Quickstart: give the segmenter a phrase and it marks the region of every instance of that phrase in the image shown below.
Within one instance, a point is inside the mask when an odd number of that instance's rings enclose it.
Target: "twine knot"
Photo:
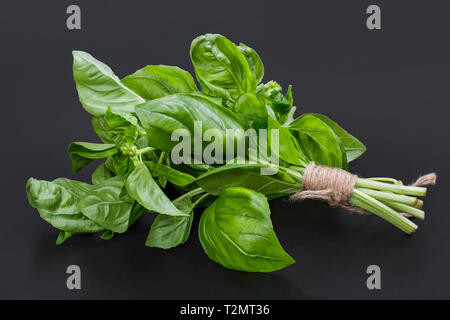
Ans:
[[[338,206],[350,211],[362,214],[371,214],[364,209],[351,205],[348,201],[353,192],[358,176],[350,173],[342,169],[319,166],[316,166],[314,162],[310,162],[304,171],[301,191],[296,193],[291,196],[291,200],[298,200],[313,199],[325,201],[331,206]],[[432,173],[419,177],[411,186],[417,186],[433,185],[436,181],[436,173]],[[410,216],[409,215],[402,213],[406,216]]]
[[[350,173],[342,169],[319,166],[316,166],[314,162],[310,162],[303,175],[302,187],[301,191],[294,194],[290,197],[294,200],[315,199],[325,201],[331,206],[349,207],[348,200],[352,193],[357,180],[358,176]]]

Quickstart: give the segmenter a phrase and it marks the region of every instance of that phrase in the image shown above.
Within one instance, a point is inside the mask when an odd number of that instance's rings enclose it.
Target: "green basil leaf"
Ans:
[[[107,65],[99,61],[86,52],[78,51],[73,51],[73,56],[74,60],[73,67],[73,74],[80,101],[86,111],[95,116],[104,115],[109,105],[113,111],[128,112],[134,112],[135,105],[144,102],[144,99],[126,87]]]
[[[262,62],[259,56],[255,50],[249,47],[242,43],[240,43],[238,47],[238,48],[245,57],[246,58],[249,65],[249,67],[256,79],[256,84],[258,84],[262,81],[264,74],[264,67]]]
[[[168,181],[166,177],[162,176],[157,177],[158,179],[158,183],[161,187],[161,188],[165,189],[167,185],[167,181]]]
[[[76,173],[88,164],[94,159],[98,159],[108,157],[116,154],[119,150],[117,149],[115,144],[103,144],[80,142],[74,142],[69,145],[68,152],[72,162],[72,169],[74,173]]]
[[[94,233],[103,229],[103,228],[83,215],[78,208],[80,197],[84,195],[91,186],[80,182],[60,178],[52,182],[30,178],[27,183],[26,187],[26,191],[29,202],[33,207],[37,209],[43,219],[57,229],[71,233]]]
[[[293,107],[293,100],[292,89],[292,85],[289,85],[288,88],[288,90],[286,94],[286,98],[289,103],[290,106]]]
[[[262,99],[269,99],[272,94],[277,92],[281,92],[282,91],[282,87],[275,81],[272,80],[266,83],[262,83],[257,86],[256,93],[257,96]]]
[[[78,213],[77,203],[79,197],[78,193],[72,190],[53,182],[52,182],[30,178],[27,183],[26,189],[29,202],[33,207],[47,211],[52,213],[56,212],[59,214],[65,214],[69,215]]]
[[[169,198],[163,193],[151,175],[144,163],[138,161],[135,165],[135,169],[131,172],[126,181],[126,188],[130,196],[149,211],[154,211],[162,214],[178,216],[187,216],[176,208]]]
[[[201,175],[197,178],[196,183],[205,191],[216,196],[224,189],[231,187],[244,187],[261,193],[272,199],[287,195],[298,191],[301,187],[301,185],[295,183],[287,182],[275,175],[261,175],[260,169],[265,167],[265,165],[259,164],[253,164],[227,164],[211,170]]]
[[[283,160],[291,164],[304,166],[305,162],[295,142],[295,138],[291,134],[287,127],[282,127],[276,120],[269,116],[268,121],[269,132],[268,134],[269,146],[273,145],[272,144],[271,137],[272,137],[271,130],[278,130],[279,139],[278,152],[278,157]],[[271,151],[276,152],[276,149]]]
[[[91,178],[92,182],[94,185],[99,184],[113,177],[114,175],[114,173],[107,168],[105,164],[106,163],[101,163],[96,169],[93,173]]]
[[[308,159],[322,165],[347,169],[347,158],[340,139],[324,121],[312,114],[305,114],[293,121],[289,126],[291,133],[298,139],[302,152],[306,155]]]
[[[112,156],[108,159],[106,163],[109,169],[115,173],[116,175],[125,176],[129,174],[134,168],[133,162],[128,155],[126,155],[121,153],[117,153]]]
[[[140,126],[137,118],[129,113],[113,111],[108,107],[104,116],[92,117],[92,125],[96,133],[105,144],[122,144],[126,141],[133,143],[138,139],[140,135],[145,135],[145,130]]]
[[[108,107],[104,117],[109,130],[112,137],[116,137],[114,141],[119,142],[124,137],[131,137],[133,141],[136,140],[139,134],[145,134],[145,132],[140,126],[136,117],[128,113],[118,112],[114,112]]]
[[[123,177],[118,176],[113,178],[106,180],[99,184],[93,186],[90,190],[80,201],[78,205],[81,212],[87,217],[98,224],[104,227],[105,229],[119,233],[125,232],[129,226],[130,216],[133,204],[120,200],[120,192],[125,182]]]
[[[229,269],[251,272],[270,272],[282,269],[296,262],[286,253],[279,242],[274,231],[270,217],[270,211],[267,199],[264,195],[245,188],[229,188],[223,190],[215,202],[207,208],[200,219],[199,230],[199,236],[203,249],[209,258]]]
[[[148,212],[148,210],[142,206],[137,202],[134,202],[132,210],[130,216],[129,226],[131,226],[144,214]]]
[[[273,81],[269,81],[268,83],[264,84],[258,86],[257,91],[257,96],[260,100],[265,102],[270,108],[273,112],[277,121],[281,124],[285,124],[289,118],[289,116],[293,111],[293,106],[292,87],[293,86],[289,85],[286,95],[282,95],[282,88],[277,82]]]
[[[61,230],[59,233],[59,234],[56,241],[56,245],[60,245],[64,243],[68,239],[72,236],[72,233]]]
[[[177,93],[186,93],[198,91],[193,78],[190,73],[176,66],[158,65],[149,65],[122,79],[122,83],[137,94],[147,100],[150,100]]]
[[[288,126],[295,120],[294,118],[296,109],[295,105],[294,107],[292,107],[289,113],[288,112],[286,123],[285,121],[284,126]]]
[[[52,183],[56,184],[75,194],[76,196],[81,198],[82,197],[91,189],[92,185],[79,181],[69,179],[65,178],[58,178],[54,180],[53,179]]]
[[[192,170],[194,171],[189,174],[194,175],[194,173],[200,171],[200,172],[205,171],[207,171],[213,169],[214,167],[210,165],[203,163],[199,164],[192,163],[185,165],[187,167]]]
[[[105,116],[94,116],[91,121],[93,128],[95,132],[99,137],[102,141],[103,143],[108,144],[112,144],[116,143],[116,142],[110,131],[110,129],[104,117]]]
[[[193,220],[192,216],[186,217],[178,217],[159,214],[155,219],[153,223],[150,231],[146,240],[146,246],[167,249],[175,247],[186,242],[189,236]]]
[[[254,93],[256,89],[256,80],[250,69],[249,64],[244,56],[236,45],[221,35],[217,34],[205,34],[193,40],[190,51],[190,56],[195,69],[197,79],[201,85],[203,91],[208,94],[224,98],[228,100],[234,100],[243,93]]]
[[[280,115],[284,115],[288,114],[292,107],[291,102],[280,92],[275,92],[270,96],[271,101],[271,105],[274,111]]]
[[[150,146],[148,141],[148,137],[146,134],[145,136],[141,136],[136,139],[135,144],[139,149],[142,149]],[[154,159],[157,160],[159,159],[159,152],[156,151],[156,150],[152,150],[154,151],[144,154],[146,155],[150,153],[151,155],[152,153],[152,158],[156,158]]]
[[[347,161],[350,162],[356,159],[362,155],[366,151],[366,147],[360,141],[338,125],[338,124],[327,117],[323,115],[319,114],[311,114],[313,115],[322,121],[340,138],[341,144],[345,151],[347,156]]]
[[[173,147],[179,143],[178,141],[172,141],[171,137],[174,130],[183,129],[190,133],[191,142],[193,145],[195,121],[200,121],[202,125],[202,136],[206,130],[211,129],[218,130],[224,138],[223,144],[224,148],[226,144],[226,129],[238,129],[242,130],[242,136],[237,137],[237,139],[245,139],[244,134],[244,127],[240,119],[230,110],[217,103],[212,99],[202,94],[196,93],[190,94],[176,94],[153,100],[147,102],[137,106],[136,111],[139,119],[147,132],[149,144],[151,146],[164,151],[171,151]]]
[[[251,94],[243,94],[237,99],[232,108],[233,110],[239,117],[245,125],[246,128],[253,128],[256,130],[263,129],[267,129],[267,120],[268,114],[267,109],[263,101],[259,100],[255,95]]]
[[[208,165],[204,166],[200,164],[201,165],[192,164],[186,165],[188,164],[183,164],[177,165],[171,164],[173,168],[184,173],[186,173],[196,178],[202,174],[209,170],[214,169],[214,167]]]
[[[144,162],[151,173],[151,176],[159,178],[163,177],[173,184],[177,186],[181,186],[181,187],[189,185],[195,181],[195,177],[183,172],[177,170],[168,166],[161,164],[145,161]]]
[[[101,235],[101,239],[104,240],[109,240],[113,238],[115,234],[113,231],[107,230]]]
[[[132,204],[136,202],[129,194],[127,190],[125,185],[124,185],[121,190],[119,197],[121,200]]]
[[[189,236],[193,219],[193,209],[194,205],[192,201],[191,197],[181,196],[172,202],[179,210],[188,215],[189,216],[172,216],[160,214],[156,217],[152,225],[146,241],[146,246],[151,247],[156,247],[164,249],[167,249],[175,247],[186,242]]]

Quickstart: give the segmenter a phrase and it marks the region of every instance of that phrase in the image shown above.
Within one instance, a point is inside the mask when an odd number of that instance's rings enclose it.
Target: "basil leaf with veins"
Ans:
[[[109,106],[113,111],[126,112],[134,112],[134,106],[145,101],[145,99],[141,97],[124,85],[108,66],[87,53],[82,51],[73,51],[73,74],[80,101],[86,111],[95,116],[104,115]]]
[[[59,178],[51,182],[47,181],[30,178],[26,185],[26,191],[29,202],[33,207],[37,209],[41,217],[57,229],[70,233],[94,233],[105,229],[82,214],[78,206],[81,198],[90,190],[91,186],[84,183],[63,178]],[[65,234],[63,234],[58,242],[65,241]]]
[[[145,99],[148,100],[156,99],[168,95],[178,93],[186,93],[198,91],[193,78],[190,73],[176,66],[158,65],[149,65],[122,79],[122,83],[134,92]]]
[[[102,226],[106,229],[114,232],[121,233],[125,232],[128,228],[130,224],[130,218],[133,205],[120,199],[120,193],[125,181],[123,177],[117,176],[93,186],[79,202],[78,207],[83,214],[93,221]]]
[[[267,199],[264,195],[245,188],[229,188],[222,191],[216,201],[207,208],[202,215],[199,226],[199,237],[202,247],[209,258],[229,269],[251,272],[270,272],[285,268],[296,261],[284,251],[275,234],[270,217],[270,211]]]
[[[72,169],[74,173],[76,173],[95,159],[99,159],[108,157],[117,154],[119,151],[115,144],[104,144],[81,142],[73,142],[69,145],[68,152],[72,162]]]
[[[223,36],[218,34],[205,34],[194,39],[191,45],[190,51],[190,55],[195,71],[197,79],[201,85],[203,91],[210,95],[216,96],[233,101],[239,96],[244,93],[255,93],[256,89],[256,80],[255,75],[251,72],[248,61],[237,46]]]
[[[163,192],[154,180],[145,164],[141,162],[135,162],[133,170],[128,177],[125,184],[128,194],[140,204],[148,210],[157,212],[163,214],[177,216],[188,216],[179,210]]]

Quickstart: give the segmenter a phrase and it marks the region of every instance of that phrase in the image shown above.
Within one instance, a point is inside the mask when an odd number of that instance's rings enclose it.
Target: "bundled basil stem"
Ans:
[[[149,65],[122,79],[118,78],[110,68],[87,53],[74,50],[74,78],[80,101],[84,109],[92,115],[92,127],[103,143],[72,142],[68,149],[73,171],[77,172],[96,159],[104,159],[93,172],[91,184],[62,178],[51,181],[28,179],[26,190],[30,204],[38,210],[41,217],[60,231],[56,244],[61,244],[74,234],[103,232],[101,238],[107,240],[127,231],[144,213],[157,214],[146,240],[146,246],[168,249],[186,242],[190,234],[195,208],[202,208],[198,236],[205,252],[214,261],[230,269],[255,272],[269,272],[283,268],[295,262],[284,250],[276,237],[270,217],[269,200],[294,194],[300,191],[305,170],[311,162],[323,166],[347,170],[348,164],[364,153],[366,146],[326,116],[317,114],[303,114],[295,118],[291,85],[285,92],[275,80],[262,83],[265,69],[257,52],[244,44],[236,45],[219,34],[207,34],[194,39],[191,45],[190,54],[199,88],[189,72],[173,66]],[[418,228],[403,213],[423,220],[422,201],[415,197],[425,195],[427,188],[402,185],[400,181],[387,178],[357,179],[348,204],[376,214],[408,234]],[[262,157],[246,149],[239,157],[212,162],[197,156],[211,147],[208,142],[195,140],[195,130],[203,137],[213,130],[215,134],[209,137],[209,142],[214,141],[215,151],[211,153],[217,160],[229,141],[226,130],[246,131],[254,128],[256,136],[232,137],[232,145],[244,140],[246,148],[253,142],[259,148],[269,146],[269,156]],[[173,157],[180,149],[180,138],[186,139],[183,150],[194,148],[194,156],[183,154],[180,160]],[[180,194],[172,200],[165,194],[169,185]],[[173,135],[179,128],[187,135]],[[264,169],[272,170],[273,174],[263,173]],[[276,156],[277,162],[269,160]]]

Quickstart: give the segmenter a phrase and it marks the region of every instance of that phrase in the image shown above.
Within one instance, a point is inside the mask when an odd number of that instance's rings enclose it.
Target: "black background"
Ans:
[[[192,0],[188,1],[36,1],[2,0],[0,7],[1,157],[0,298],[83,298],[234,299],[352,299],[450,298],[450,220],[448,191],[450,70],[450,7],[448,1],[243,1]],[[393,176],[409,182],[421,175],[435,170],[440,178],[436,187],[431,188],[425,202],[426,221],[418,221],[419,231],[410,237],[376,217],[363,217],[311,201],[293,204],[283,199],[271,202],[273,224],[281,243],[298,262],[284,270],[268,274],[251,274],[227,270],[209,260],[199,244],[195,222],[189,241],[183,246],[167,251],[145,247],[144,242],[153,217],[147,215],[127,233],[108,241],[101,241],[98,235],[76,235],[62,246],[54,246],[57,233],[27,203],[24,184],[29,177],[50,180],[60,176],[88,181],[93,165],[76,175],[72,174],[66,148],[71,141],[98,141],[90,125],[90,115],[80,107],[72,77],[72,49],[86,50],[110,66],[121,78],[148,64],[175,64],[192,72],[188,51],[192,38],[207,32],[221,33],[235,42],[243,42],[259,51],[265,65],[265,81],[273,79],[285,86],[292,84],[297,113],[314,112],[326,114],[364,142],[369,150],[349,167],[362,176]],[[82,291],[69,291],[66,287],[66,267],[71,264],[80,265],[82,272]],[[69,4],[79,4],[82,12],[82,30],[69,31],[66,27],[66,9]],[[377,3],[382,9],[382,30],[371,31],[366,28],[366,7]],[[382,289],[370,291],[366,286],[366,267],[372,264],[380,265],[382,273]]]

